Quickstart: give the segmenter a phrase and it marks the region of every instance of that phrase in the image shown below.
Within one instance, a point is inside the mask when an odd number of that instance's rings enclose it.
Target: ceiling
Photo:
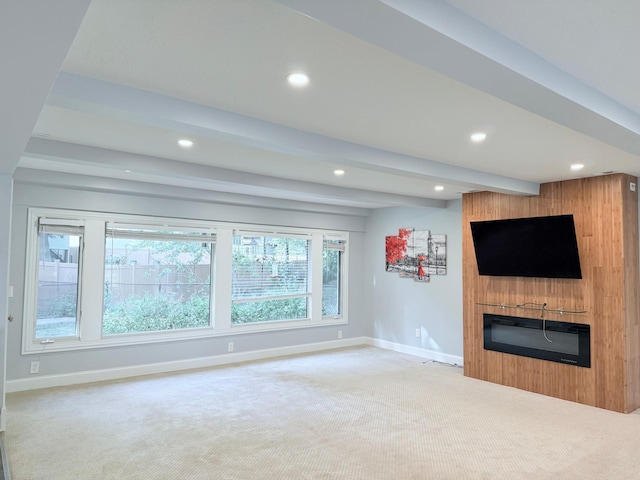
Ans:
[[[365,214],[373,208],[402,205],[440,207],[467,191],[486,190],[523,195],[536,195],[540,183],[614,172],[640,175],[640,67],[635,46],[640,45],[640,1],[538,0],[534,2],[455,0],[92,0],[12,2],[0,26],[0,57],[13,73],[0,81],[3,93],[0,115],[0,172],[31,183],[123,191],[236,203]],[[304,70],[311,78],[306,88],[288,86],[287,73]],[[481,131],[488,135],[483,143],[470,142],[470,134]],[[193,147],[184,150],[176,142],[183,137],[194,141]],[[573,163],[585,164],[577,173],[569,168]]]

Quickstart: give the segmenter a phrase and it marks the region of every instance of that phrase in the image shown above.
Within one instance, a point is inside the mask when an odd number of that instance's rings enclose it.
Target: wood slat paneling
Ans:
[[[640,324],[638,232],[638,193],[630,190],[629,184],[638,180],[623,173],[547,184],[541,185],[539,197],[522,197],[486,192],[471,193],[463,195],[463,257],[464,373],[468,376],[620,412],[630,412],[640,407]],[[574,214],[583,279],[549,279],[478,276],[469,222],[476,221],[562,214]],[[483,350],[482,313],[505,313],[495,307],[478,306],[478,303],[519,304],[526,302],[546,303],[552,308],[562,307],[566,310],[587,310],[587,315],[562,315],[549,311],[545,314],[546,319],[590,324],[591,328],[591,369]],[[520,310],[506,313],[538,319],[540,313]]]

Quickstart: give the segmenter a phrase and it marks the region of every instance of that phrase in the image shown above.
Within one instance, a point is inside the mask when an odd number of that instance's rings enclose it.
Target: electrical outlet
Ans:
[[[228,352],[233,352],[234,350],[234,344],[233,342],[229,342],[228,345]]]
[[[343,338],[343,334],[342,330],[338,330],[337,336],[338,334],[338,339],[342,339]]]
[[[632,182],[630,182],[630,191],[635,192],[636,190],[636,183]]]
[[[417,328],[415,331],[415,336],[418,338],[422,337],[421,336],[421,329]]]
[[[32,361],[30,367],[30,373],[33,374],[39,373],[39,361]]]

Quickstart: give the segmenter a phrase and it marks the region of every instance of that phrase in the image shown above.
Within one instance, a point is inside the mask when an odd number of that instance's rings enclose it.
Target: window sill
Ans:
[[[233,325],[227,330],[215,330],[210,327],[181,331],[173,331],[111,335],[96,341],[82,341],[78,339],[66,339],[43,344],[34,343],[22,349],[22,354],[27,355],[103,348],[171,342],[185,341],[197,339],[276,331],[349,324],[346,318],[325,317],[321,322],[312,322],[308,319],[292,321],[279,321]]]

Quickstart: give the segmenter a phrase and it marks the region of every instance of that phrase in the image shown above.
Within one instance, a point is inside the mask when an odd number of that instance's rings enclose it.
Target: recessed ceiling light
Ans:
[[[337,169],[332,173],[337,176],[343,176],[345,174],[345,170],[341,169]]]
[[[437,191],[442,191],[444,190],[444,186],[440,185],[438,185],[434,187],[434,190]]]
[[[572,164],[570,167],[572,171],[578,171],[584,168],[584,165],[582,164]]]
[[[194,143],[191,140],[187,139],[182,139],[178,140],[178,142],[179,145],[184,148],[188,148],[192,147]]]
[[[288,74],[286,78],[290,85],[297,87],[302,87],[308,85],[310,78],[306,73],[300,72],[295,72]]]
[[[471,135],[470,138],[472,142],[479,143],[485,140],[488,134],[480,132],[476,132]]]
[[[124,170],[125,173],[130,173],[133,171],[126,169],[128,170]]]

